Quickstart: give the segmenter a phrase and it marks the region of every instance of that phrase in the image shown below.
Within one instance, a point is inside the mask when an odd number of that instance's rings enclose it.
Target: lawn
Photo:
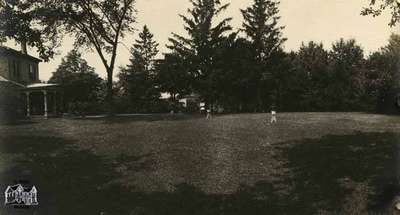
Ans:
[[[400,188],[398,181],[400,176],[399,135],[400,117],[359,113],[278,113],[278,123],[274,125],[267,124],[268,114],[251,114],[223,115],[207,120],[198,116],[176,115],[164,115],[86,119],[55,119],[26,121],[14,124],[0,125],[0,189],[4,190],[7,184],[11,184],[16,180],[28,180],[38,186],[40,207],[27,210],[1,207],[0,214],[119,214],[165,214],[177,215],[196,214],[323,214],[373,211],[381,213],[391,204]],[[4,200],[1,194],[0,202]]]

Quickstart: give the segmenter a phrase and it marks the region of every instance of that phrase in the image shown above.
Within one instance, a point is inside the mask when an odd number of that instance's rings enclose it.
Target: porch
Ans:
[[[61,98],[61,94],[59,90],[59,85],[54,84],[35,83],[37,84],[32,84],[27,86],[22,90],[25,95],[26,113],[26,117],[30,118],[31,117],[40,116],[46,118],[53,116],[58,116],[58,103],[60,103]]]

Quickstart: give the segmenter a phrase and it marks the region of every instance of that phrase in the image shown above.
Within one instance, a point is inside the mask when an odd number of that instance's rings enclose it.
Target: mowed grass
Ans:
[[[18,210],[10,208],[1,208],[1,214],[33,213],[42,214],[234,214],[300,214],[335,213],[342,214],[374,212],[385,213],[399,191],[400,163],[399,137],[400,117],[359,113],[280,113],[277,124],[270,125],[268,114],[251,114],[221,115],[208,120],[198,116],[180,115],[163,115],[85,119],[56,119],[28,121],[0,126],[0,189],[16,180],[28,180],[38,186],[40,206],[29,210]]]

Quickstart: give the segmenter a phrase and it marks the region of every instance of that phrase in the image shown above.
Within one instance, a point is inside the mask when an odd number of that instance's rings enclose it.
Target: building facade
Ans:
[[[0,118],[17,117],[25,116],[29,117],[37,115],[46,117],[57,114],[57,102],[58,98],[57,94],[58,88],[55,84],[40,83],[39,64],[42,60],[7,47],[0,46]]]

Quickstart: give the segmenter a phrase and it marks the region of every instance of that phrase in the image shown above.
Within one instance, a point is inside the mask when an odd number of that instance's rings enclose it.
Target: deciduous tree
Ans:
[[[400,22],[400,1],[398,0],[370,0],[370,4],[369,6],[364,8],[361,13],[363,15],[371,15],[375,17],[380,15],[385,11],[389,11],[391,15],[391,19],[389,23],[390,26],[394,26]]]
[[[38,0],[43,8],[47,10],[46,23],[49,26],[58,26],[58,30],[75,37],[75,47],[85,47],[96,52],[106,71],[107,75],[107,98],[109,111],[112,112],[113,106],[113,79],[115,66],[119,45],[126,34],[134,31],[133,25],[135,22],[136,11],[134,6],[135,0]]]
[[[64,109],[69,110],[71,105],[82,104],[94,104],[98,102],[100,97],[99,93],[101,90],[102,84],[102,80],[95,72],[94,68],[88,65],[88,63],[84,60],[79,52],[75,50],[72,50],[63,58],[61,63],[53,74],[49,81],[51,83],[55,83],[60,84],[61,89],[62,87],[63,97]]]
[[[11,39],[20,44],[23,53],[27,54],[28,50],[28,46],[36,47],[41,58],[47,61],[55,55],[55,50],[58,46],[60,37],[54,25],[43,25],[43,16],[46,10],[40,7],[39,3],[33,0],[0,0],[0,42],[4,42],[8,39]]]

